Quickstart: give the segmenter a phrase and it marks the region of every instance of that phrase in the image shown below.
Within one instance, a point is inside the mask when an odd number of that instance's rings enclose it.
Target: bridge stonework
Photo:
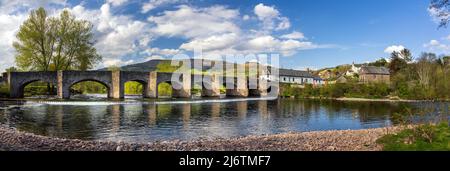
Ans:
[[[33,82],[38,81],[46,82],[56,87],[56,92],[59,98],[65,99],[69,99],[71,95],[71,87],[78,83],[86,81],[92,81],[97,82],[103,85],[107,88],[107,92],[108,98],[112,98],[119,99],[124,98],[125,83],[132,81],[139,82],[143,87],[143,98],[158,98],[158,84],[165,82],[172,85],[172,97],[177,98],[191,98],[191,90],[195,83],[202,86],[201,97],[217,97],[221,95],[220,92],[221,85],[226,85],[226,96],[236,97],[259,96],[266,96],[269,84],[265,81],[259,79],[251,81],[246,76],[230,77],[225,77],[214,75],[195,75],[176,73],[150,72],[118,71],[57,71],[55,72],[12,72],[8,74],[10,89],[10,98],[24,98],[24,87]],[[173,81],[172,78],[179,78],[179,81]]]

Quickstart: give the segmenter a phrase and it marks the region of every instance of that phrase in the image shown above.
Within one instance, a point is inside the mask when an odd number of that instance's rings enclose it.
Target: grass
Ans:
[[[404,130],[396,134],[389,134],[384,136],[377,140],[377,143],[384,145],[383,150],[388,151],[450,151],[450,127],[448,122],[442,122],[439,124],[428,124],[420,125],[416,127]]]

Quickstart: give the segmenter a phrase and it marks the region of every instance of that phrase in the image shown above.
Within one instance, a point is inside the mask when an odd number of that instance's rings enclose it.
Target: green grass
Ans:
[[[450,128],[448,122],[443,122],[437,125],[432,125],[428,124],[417,126],[416,128],[408,129],[402,131],[396,134],[389,134],[384,136],[377,140],[377,143],[384,145],[383,150],[388,151],[450,151]]]

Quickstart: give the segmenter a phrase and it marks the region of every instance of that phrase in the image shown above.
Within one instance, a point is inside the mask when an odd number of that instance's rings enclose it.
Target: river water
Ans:
[[[306,131],[356,129],[373,128],[396,124],[392,118],[393,114],[403,112],[405,108],[411,109],[412,113],[418,113],[427,112],[433,115],[441,113],[440,109],[449,109],[448,103],[415,102],[349,102],[329,100],[265,99],[199,99],[175,101],[171,100],[143,101],[132,98],[120,101],[109,101],[99,98],[82,99],[67,101],[41,101],[35,100],[13,101],[0,101],[0,123],[5,126],[16,128],[19,130],[47,136],[88,140],[106,140],[130,142],[145,142],[161,140],[172,140],[176,139],[189,140],[202,138],[231,137],[283,133],[293,131],[299,132]]]

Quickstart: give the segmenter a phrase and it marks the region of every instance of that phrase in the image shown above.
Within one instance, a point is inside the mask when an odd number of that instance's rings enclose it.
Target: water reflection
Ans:
[[[417,113],[438,108],[446,111],[433,110],[436,114],[448,112],[448,103],[400,103],[378,102],[350,102],[282,99],[271,101],[262,100],[258,101],[242,101],[219,103],[153,104],[144,103],[99,105],[57,105],[43,104],[27,105],[23,103],[0,102],[0,122],[5,125],[16,128],[20,130],[49,136],[90,140],[110,140],[136,142],[175,139],[196,139],[202,137],[228,137],[261,134],[270,134],[291,131],[300,131],[346,129],[356,129],[386,126],[393,123],[390,118],[395,113],[401,112],[405,107],[412,108]]]

